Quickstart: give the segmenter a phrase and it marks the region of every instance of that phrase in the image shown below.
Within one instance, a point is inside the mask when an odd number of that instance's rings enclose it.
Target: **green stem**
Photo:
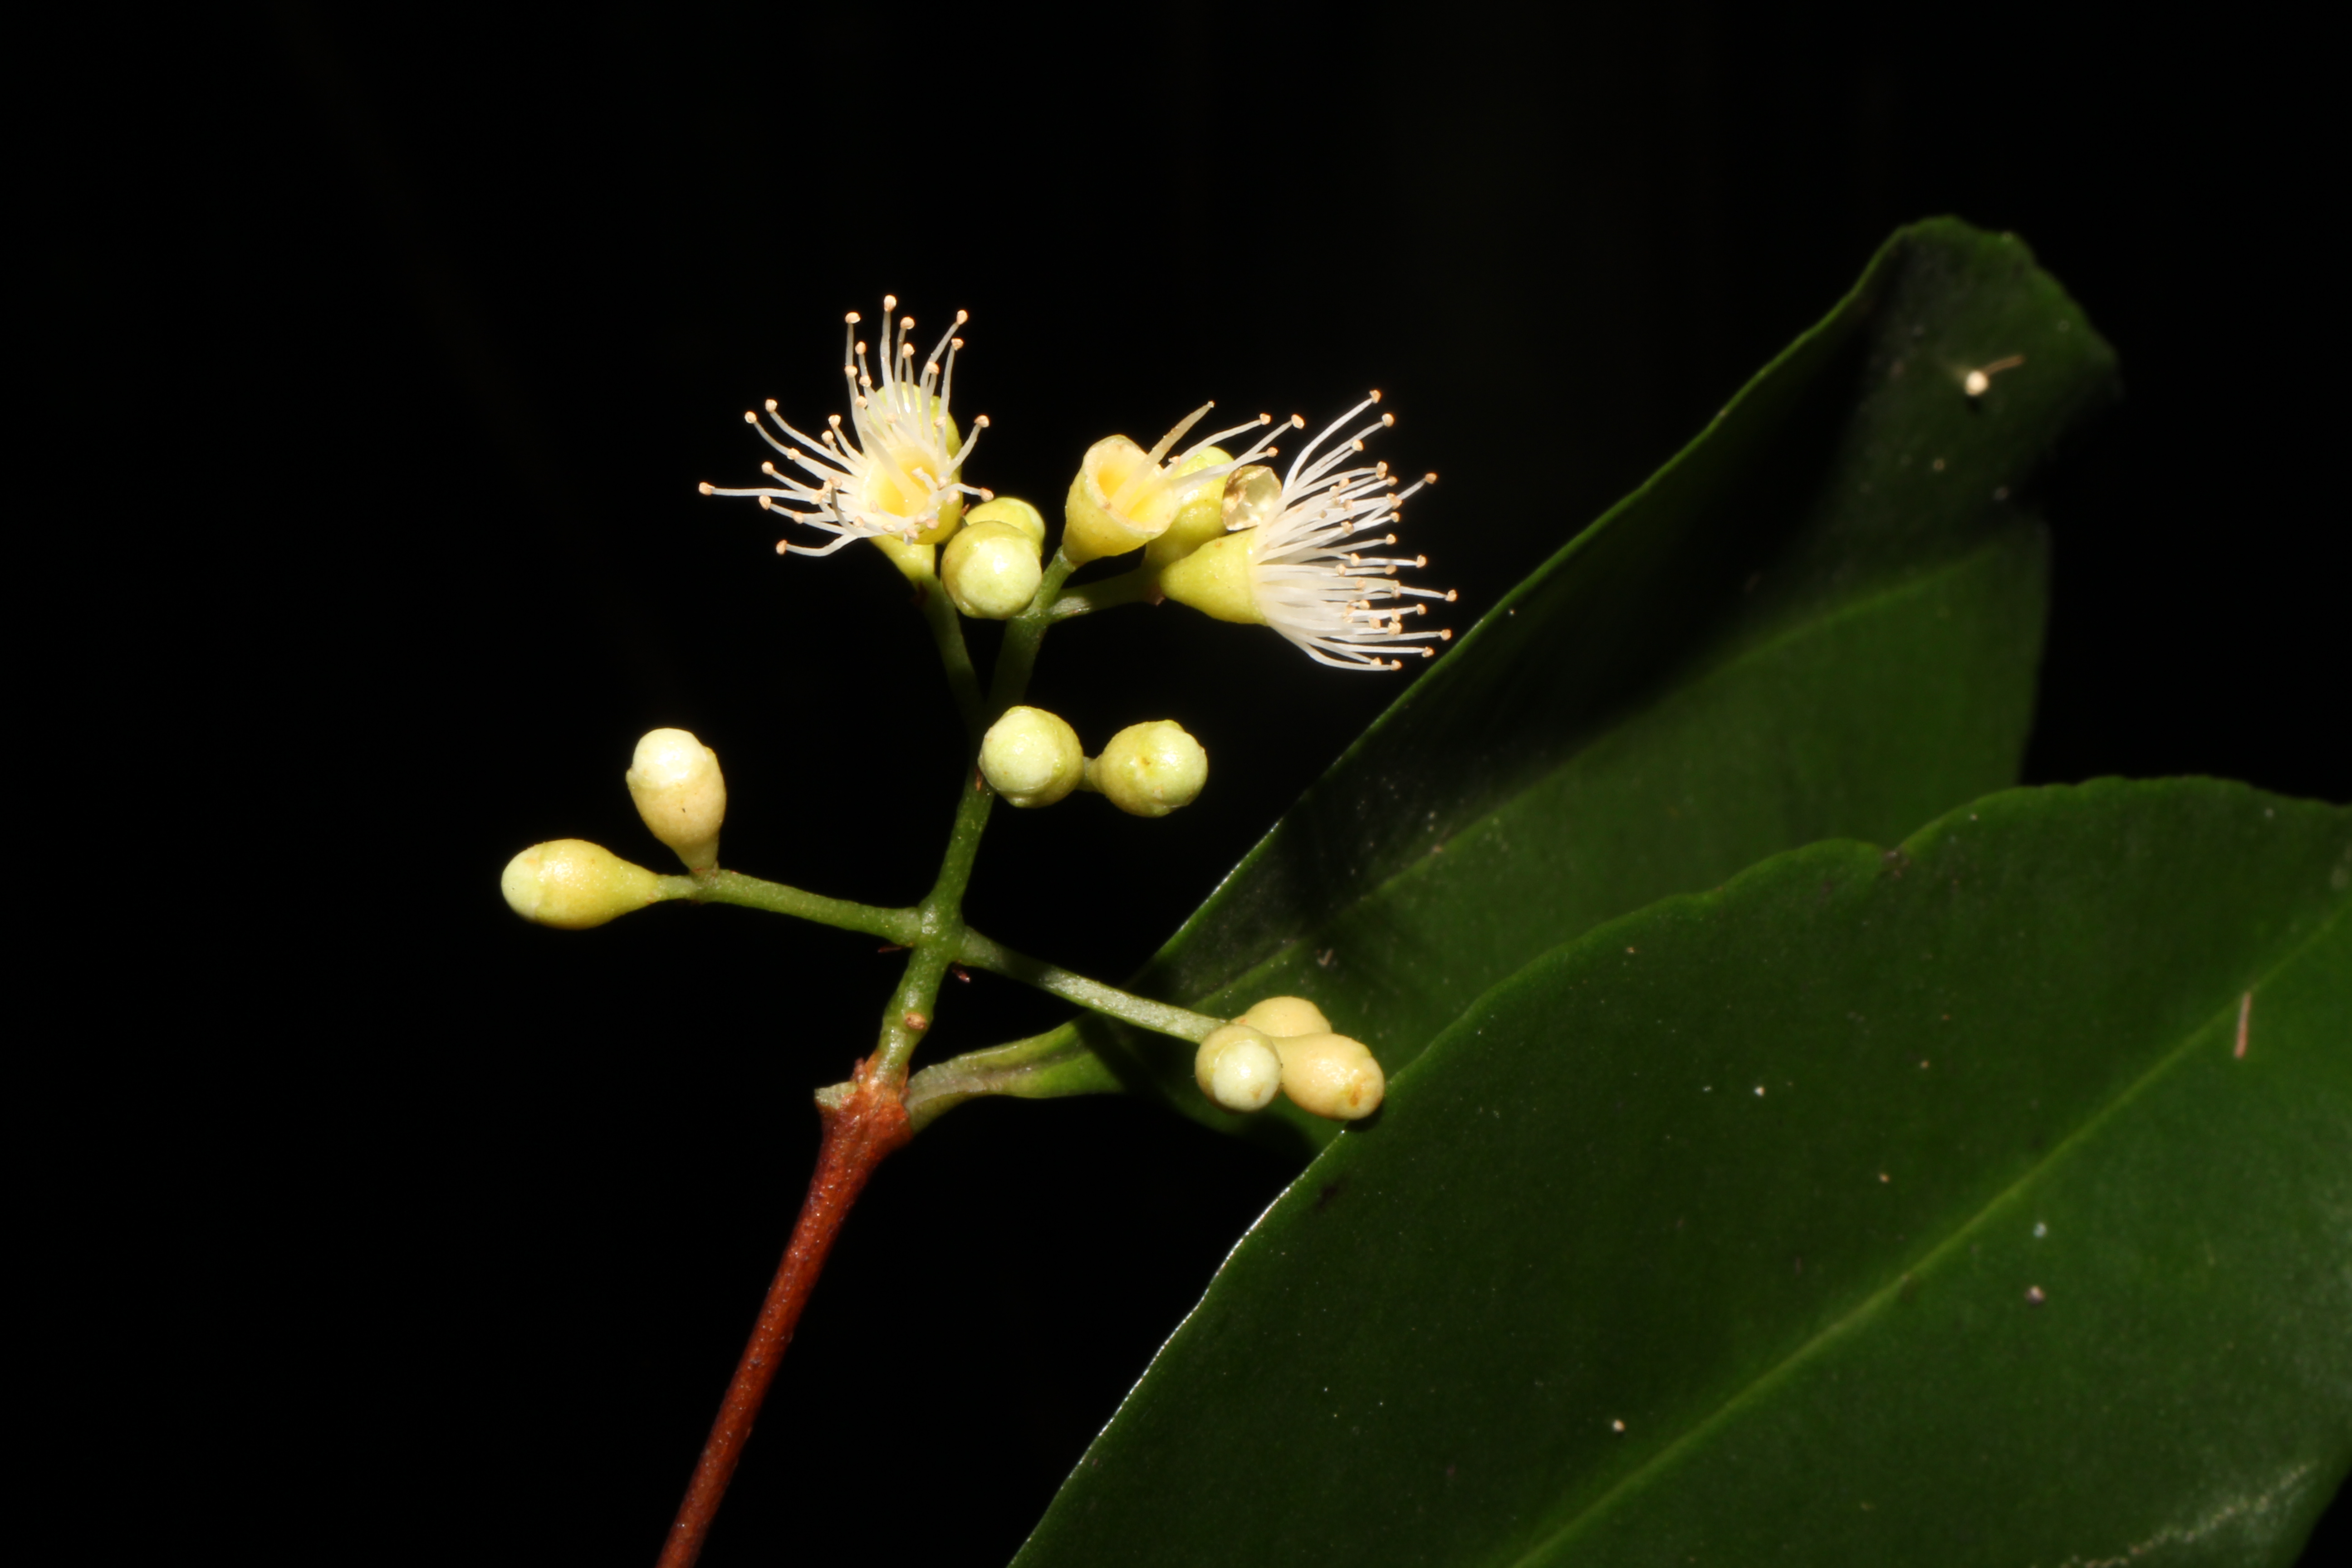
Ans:
[[[659,879],[665,900],[735,905],[784,914],[874,936],[911,947],[921,934],[919,910],[881,908],[824,897],[784,885],[729,871],[714,869],[688,876],[666,876]]]
[[[904,1084],[912,1056],[932,1023],[940,983],[965,946],[968,933],[961,918],[961,902],[995,795],[980,774],[975,762],[962,789],[946,854],[933,889],[915,911],[918,926],[907,968],[887,1008],[872,1068],[879,1083]],[[1058,549],[1028,607],[1007,625],[986,708],[971,724],[975,757],[985,724],[1019,701],[1025,691],[1054,604],[1075,565]],[[958,661],[968,673],[970,666],[951,605],[941,606],[952,632],[952,655],[948,633],[938,634],[952,682],[957,679]],[[941,589],[927,595],[925,603],[946,598]]]
[[[1076,588],[1057,598],[1049,608],[1050,620],[1058,621],[1129,603],[1155,600],[1159,595],[1158,584],[1159,568],[1148,560],[1127,573]]]
[[[1045,568],[1040,586],[1029,607],[1008,624],[993,673],[989,707],[991,720],[1018,703],[1024,693],[1045,631],[1051,624],[1062,585],[1076,567],[1059,549]]]
[[[1094,1011],[1147,1029],[1197,1043],[1230,1021],[1135,995],[1012,950],[967,927],[956,956],[960,963],[1013,978]]]
[[[966,727],[971,743],[977,746],[984,724],[980,683],[963,636],[961,618],[942,584],[935,578],[917,585],[919,605],[939,650],[955,703]]]
[[[966,935],[960,907],[995,795],[974,768],[962,790],[945,857],[932,890],[914,911],[917,927],[907,968],[885,1014],[874,1067],[885,1082],[903,1082],[913,1053],[933,1021],[939,989]]]
[[[1004,1046],[971,1052],[924,1068],[909,1080],[904,1103],[913,1130],[919,1131],[947,1110],[973,1098],[993,1096],[1037,1099],[1122,1091],[1125,1087],[1099,1057],[1085,1045],[1075,1024],[1066,1024],[1054,1030]]]

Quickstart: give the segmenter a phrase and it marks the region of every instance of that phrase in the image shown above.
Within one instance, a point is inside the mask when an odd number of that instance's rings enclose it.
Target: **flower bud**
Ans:
[[[1275,1039],[1275,1045],[1282,1064],[1282,1089],[1302,1109],[1316,1116],[1350,1121],[1367,1117],[1380,1107],[1385,1093],[1385,1076],[1367,1047],[1351,1038],[1328,1032]]]
[[[1224,498],[1229,479],[1222,476],[1198,490],[1179,507],[1168,529],[1146,546],[1147,565],[1158,570],[1184,557],[1223,532],[1226,528]],[[1223,448],[1212,446],[1199,449],[1176,467],[1178,478],[1185,478],[1202,468],[1230,464],[1234,459]]]
[[[1121,811],[1140,816],[1159,817],[1192,802],[1204,787],[1208,768],[1207,755],[1197,741],[1172,721],[1159,721],[1128,727],[1115,735],[1098,758],[1086,764],[1087,781]]]
[[[1222,486],[1217,524],[1192,549],[1170,561],[1159,582],[1162,593],[1169,598],[1230,623],[1265,625],[1268,618],[1260,604],[1255,562],[1270,534],[1261,526],[1275,521],[1282,512],[1282,482],[1269,467],[1252,464],[1234,470]]]
[[[639,742],[625,780],[644,821],[656,837],[674,850],[690,871],[716,867],[719,838],[726,805],[725,786],[717,754],[687,731],[667,728],[647,732]]]
[[[1255,559],[1267,536],[1264,530],[1253,529],[1213,538],[1183,558],[1167,565],[1157,583],[1164,596],[1223,621],[1246,625],[1269,624],[1258,598]]]
[[[1331,1033],[1331,1026],[1313,1002],[1293,995],[1266,998],[1250,1007],[1237,1021],[1249,1026],[1266,1035],[1277,1038]]]
[[[559,929],[576,930],[595,927],[660,899],[659,879],[649,870],[623,860],[599,846],[574,838],[535,845],[512,858],[501,876],[501,891],[511,908],[528,921]]]
[[[1265,1035],[1245,1024],[1234,1024],[1214,1031],[1200,1045],[1195,1062],[1196,1079],[1203,1093],[1221,1108],[1236,1112],[1255,1112],[1268,1104],[1282,1083],[1283,1071],[1279,1057]]]
[[[1043,553],[1045,532],[1045,522],[1038,509],[1027,501],[1013,497],[999,497],[971,508],[965,514],[965,523],[969,525],[983,522],[1002,522],[1014,526],[1029,536],[1039,554]]]
[[[1014,806],[1025,808],[1053,805],[1070,794],[1085,776],[1086,762],[1078,739],[1069,725],[1056,715],[1034,707],[1016,706],[1007,710],[984,736],[980,753],[980,770],[991,787]]]
[[[1042,578],[1038,544],[1021,527],[1007,521],[970,521],[947,545],[940,558],[940,576],[951,600],[963,614],[975,619],[1007,620],[1024,611],[1035,595]]]

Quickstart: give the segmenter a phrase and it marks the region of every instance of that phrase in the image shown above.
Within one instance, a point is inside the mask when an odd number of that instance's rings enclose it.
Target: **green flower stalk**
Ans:
[[[664,878],[579,839],[534,845],[504,868],[502,895],[522,918],[562,930],[593,927],[654,902],[734,905],[856,931],[906,951],[906,964],[882,1007],[877,1041],[850,1080],[816,1091],[824,1133],[818,1174],[663,1552],[664,1568],[688,1568],[698,1552],[785,1345],[848,1206],[879,1162],[954,1103],[992,1093],[1039,1098],[1119,1089],[1122,1080],[1069,1026],[912,1071],[950,974],[984,970],[1193,1049],[1196,1084],[1213,1104],[1238,1113],[1263,1110],[1282,1094],[1316,1116],[1358,1121],[1378,1109],[1386,1084],[1371,1054],[1301,998],[1269,998],[1233,1022],[1126,992],[1002,945],[967,925],[962,907],[994,804],[1036,810],[1088,789],[1129,816],[1158,819],[1198,798],[1209,774],[1206,749],[1173,719],[1127,726],[1088,760],[1071,723],[1024,700],[1046,632],[1055,624],[1124,605],[1175,598],[1222,620],[1270,626],[1326,665],[1388,670],[1449,634],[1406,628],[1438,591],[1399,584],[1400,570],[1424,563],[1360,552],[1391,544],[1402,493],[1382,466],[1346,466],[1387,416],[1341,437],[1378,394],[1325,429],[1276,477],[1276,422],[1266,414],[1176,449],[1213,405],[1198,407],[1148,449],[1118,435],[1089,447],[1067,490],[1060,546],[1047,554],[1045,519],[1027,500],[996,496],[964,478],[984,416],[963,437],[949,408],[964,315],[919,359],[895,296],[885,296],[880,337],[872,354],[847,314],[843,371],[850,408],[813,437],[783,420],[775,401],[746,417],[773,450],[758,486],[701,492],[748,498],[824,541],[782,540],[779,552],[824,556],[868,540],[901,572],[938,653],[969,743],[942,864],[928,894],[909,908],[864,905],[719,868],[728,790],[715,752],[686,730],[656,729],[641,738],[624,780],[645,823],[689,873]],[[965,637],[965,618],[1004,626],[985,684]],[[1132,570],[1067,587],[1086,563],[1140,552]]]

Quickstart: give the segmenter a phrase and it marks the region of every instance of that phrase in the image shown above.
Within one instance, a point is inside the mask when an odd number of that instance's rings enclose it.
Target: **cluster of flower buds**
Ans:
[[[1008,710],[984,735],[978,762],[983,778],[999,795],[1018,808],[1052,805],[1078,789],[1098,793],[1119,810],[1137,816],[1160,817],[1193,802],[1206,784],[1207,752],[1192,736],[1172,721],[1151,721],[1121,729],[1094,759],[1086,757],[1074,729],[1060,717],[1042,709],[1019,705]]]
[[[1195,1058],[1195,1079],[1204,1094],[1223,1110],[1254,1112],[1270,1103],[1277,1089],[1308,1113],[1332,1120],[1358,1121],[1376,1111],[1384,1098],[1386,1079],[1368,1047],[1352,1038],[1334,1033],[1318,1007],[1301,997],[1273,997],[1259,1002],[1233,1023],[1210,1034],[1200,1045]]]
[[[584,840],[566,839],[536,845],[513,857],[501,876],[501,891],[514,912],[535,923],[567,930],[593,928],[662,899],[658,875]],[[639,742],[624,780],[643,819],[654,837],[673,850],[690,872],[715,869],[727,797],[717,754],[687,731],[665,728],[647,732]]]

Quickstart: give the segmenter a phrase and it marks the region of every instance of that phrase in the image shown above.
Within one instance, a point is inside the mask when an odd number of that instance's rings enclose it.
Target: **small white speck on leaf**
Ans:
[[[2025,357],[2021,354],[2012,354],[1965,373],[1962,382],[1963,391],[1971,399],[1981,397],[1990,388],[1992,376],[2022,364]]]
[[[2037,1221],[2034,1226],[2032,1234],[2038,1238],[2047,1236],[2047,1226],[2045,1222]]]
[[[2026,1302],[2032,1306],[2040,1306],[2046,1302],[2047,1297],[2042,1288],[2037,1285],[2029,1287],[2025,1294]]]
[[[1763,1097],[1766,1093],[1766,1089],[1765,1086],[1759,1085],[1755,1088],[1754,1093],[1758,1097]]]
[[[1625,1423],[1621,1419],[1612,1419],[1612,1427],[1614,1432],[1622,1434],[1626,1430]]]

